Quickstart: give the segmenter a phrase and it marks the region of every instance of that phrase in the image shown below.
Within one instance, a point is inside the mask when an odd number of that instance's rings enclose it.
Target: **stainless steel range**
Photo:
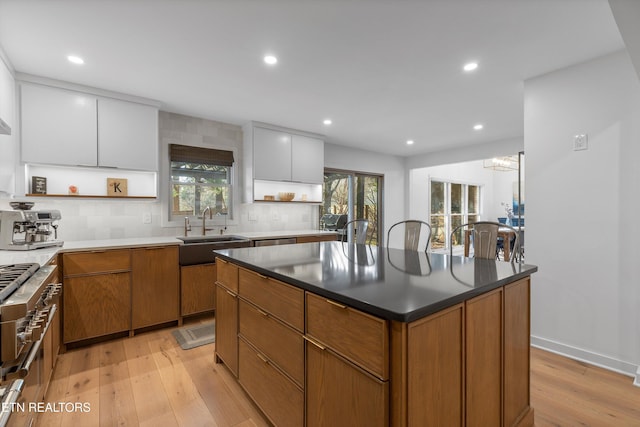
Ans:
[[[36,263],[0,265],[0,390],[2,401],[2,411],[0,415],[0,426],[9,425],[28,425],[29,417],[34,415],[24,411],[11,411],[22,402],[35,402],[42,399],[44,378],[43,357],[46,350],[42,348],[43,339],[55,315],[61,284],[57,283],[56,266],[45,266],[41,267]]]

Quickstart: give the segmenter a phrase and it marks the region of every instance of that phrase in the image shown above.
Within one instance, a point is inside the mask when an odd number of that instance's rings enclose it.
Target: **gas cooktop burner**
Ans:
[[[0,303],[6,299],[38,270],[40,266],[36,263],[24,263],[20,264],[12,264],[0,266]]]

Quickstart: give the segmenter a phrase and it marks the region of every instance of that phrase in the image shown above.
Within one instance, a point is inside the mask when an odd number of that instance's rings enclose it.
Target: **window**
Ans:
[[[210,207],[213,215],[227,215],[232,216],[232,176],[233,152],[227,151],[171,144],[170,148],[171,190],[170,204],[171,210],[171,220],[178,220],[185,217],[201,216],[206,207]]]
[[[320,208],[320,225],[321,229],[340,231],[347,220],[364,218],[369,221],[367,233],[370,238],[370,244],[377,245],[381,242],[382,188],[382,176],[361,173],[350,171],[331,170],[327,169],[324,174],[323,202]]]
[[[449,241],[451,232],[455,227],[468,222],[475,222],[480,220],[480,187],[476,185],[430,180],[430,224],[432,228],[431,249],[448,249],[451,245],[455,246],[463,244],[462,229],[455,235],[452,242]]]

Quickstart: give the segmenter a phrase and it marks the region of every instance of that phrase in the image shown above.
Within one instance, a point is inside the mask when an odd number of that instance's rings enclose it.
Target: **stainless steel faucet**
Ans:
[[[212,212],[210,206],[208,206],[203,210],[202,215],[202,235],[205,236],[207,231],[205,223],[206,217],[206,213],[209,212],[209,216],[211,220],[212,218]]]
[[[191,231],[191,227],[190,222],[188,217],[185,217],[184,220],[184,234],[186,238],[188,235],[188,231]]]

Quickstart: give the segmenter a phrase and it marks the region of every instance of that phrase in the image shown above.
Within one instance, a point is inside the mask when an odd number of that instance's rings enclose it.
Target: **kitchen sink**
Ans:
[[[191,265],[209,263],[214,262],[214,250],[233,248],[247,247],[251,247],[251,240],[238,236],[226,235],[228,236],[199,236],[177,237],[184,242],[179,247],[179,265]]]

